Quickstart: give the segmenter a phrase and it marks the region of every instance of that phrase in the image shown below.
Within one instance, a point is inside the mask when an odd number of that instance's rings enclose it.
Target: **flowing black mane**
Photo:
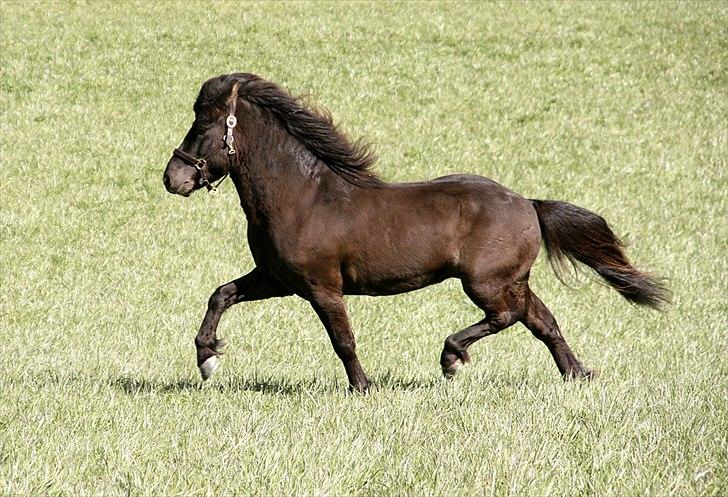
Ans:
[[[373,186],[382,183],[371,169],[377,158],[368,145],[360,140],[353,141],[333,123],[332,115],[327,110],[304,105],[301,98],[292,95],[285,89],[256,75],[247,73],[233,73],[208,80],[202,87],[195,103],[195,112],[208,105],[225,106],[225,100],[231,91],[234,83],[239,83],[238,97],[267,110],[276,117],[287,132],[297,139],[334,172],[353,184],[363,186]]]

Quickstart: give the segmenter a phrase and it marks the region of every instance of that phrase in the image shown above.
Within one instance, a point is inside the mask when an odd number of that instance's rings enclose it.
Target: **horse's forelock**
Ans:
[[[194,106],[195,111],[197,112],[211,106],[221,107],[226,106],[232,91],[235,86],[249,79],[250,74],[237,73],[219,76],[208,80],[202,85]]]

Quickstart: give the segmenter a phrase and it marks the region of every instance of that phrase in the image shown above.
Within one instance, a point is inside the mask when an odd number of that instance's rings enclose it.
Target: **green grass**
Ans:
[[[0,494],[9,495],[599,495],[724,495],[728,493],[728,42],[728,7],[723,3],[424,4],[44,3],[0,3]],[[220,374],[201,388],[195,367],[193,340],[211,290],[251,269],[243,215],[230,182],[216,198],[200,193],[187,200],[166,194],[161,181],[164,165],[192,121],[191,105],[204,79],[231,71],[255,72],[327,106],[354,136],[367,135],[381,156],[378,171],[388,181],[419,180],[461,171],[486,175],[529,197],[566,200],[601,213],[628,242],[635,262],[669,278],[676,300],[664,315],[630,307],[615,293],[585,278],[572,289],[559,284],[542,257],[532,272],[532,285],[554,312],[578,357],[602,371],[596,382],[563,384],[545,347],[519,325],[473,346],[474,362],[448,385],[440,377],[438,358],[445,336],[481,318],[454,281],[396,298],[348,298],[362,364],[378,387],[370,396],[346,395],[346,375],[308,304],[294,298],[239,305],[226,313],[219,332],[231,342]]]

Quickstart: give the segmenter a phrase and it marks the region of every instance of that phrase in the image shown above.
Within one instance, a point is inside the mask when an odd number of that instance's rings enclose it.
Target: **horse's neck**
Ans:
[[[297,212],[305,212],[307,206],[320,192],[332,189],[347,188],[340,183],[345,181],[337,176],[299,142],[277,126],[268,122],[260,129],[254,130],[244,139],[244,145],[240,147],[238,168],[232,175],[244,210],[249,223],[260,226],[268,225],[284,218],[289,218]]]

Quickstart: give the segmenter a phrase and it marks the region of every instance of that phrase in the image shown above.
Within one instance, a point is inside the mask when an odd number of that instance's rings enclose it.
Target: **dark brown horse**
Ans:
[[[564,202],[527,199],[489,179],[472,175],[452,175],[421,183],[386,184],[370,171],[376,157],[360,142],[352,142],[333,125],[330,114],[306,106],[278,86],[255,75],[238,73],[212,78],[204,84],[194,105],[195,121],[167,165],[163,181],[169,192],[185,196],[230,174],[247,219],[248,242],[256,266],[249,273],[216,289],[209,298],[208,309],[196,338],[197,362],[204,380],[217,370],[222,343],[215,335],[223,311],[240,302],[296,295],[309,301],[322,322],[345,369],[351,389],[364,392],[370,385],[356,355],[354,339],[343,295],[391,295],[414,290],[451,278],[459,278],[468,297],[484,311],[484,319],[446,338],[440,360],[444,377],[451,378],[461,364],[469,361],[468,347],[483,337],[496,333],[520,321],[547,346],[564,378],[590,378],[593,373],[582,365],[568,346],[552,314],[527,285],[542,239],[552,262],[580,262],[591,268],[630,302],[657,308],[669,295],[657,279],[634,268],[624,254],[621,243],[601,217],[585,209]]]

